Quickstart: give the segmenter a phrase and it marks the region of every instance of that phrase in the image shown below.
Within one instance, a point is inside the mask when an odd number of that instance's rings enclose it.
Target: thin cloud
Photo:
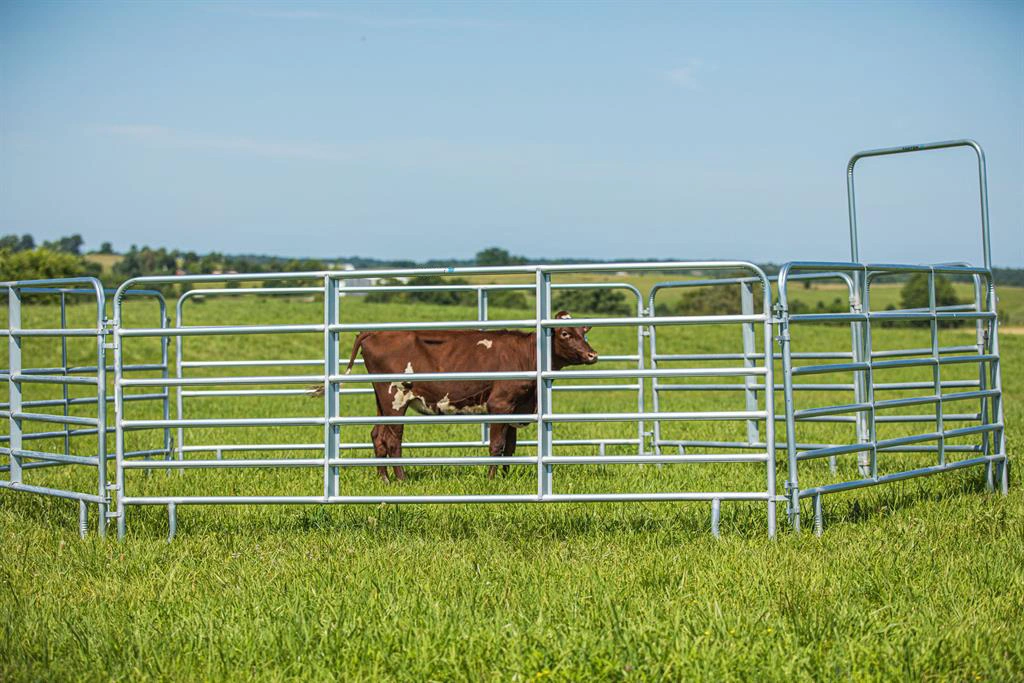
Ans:
[[[250,16],[265,18],[291,20],[320,19],[329,18],[337,15],[333,13],[316,10],[285,9],[277,10],[268,10],[253,11]]]
[[[695,89],[699,86],[698,74],[704,71],[704,61],[696,58],[692,58],[684,65],[668,70],[665,75],[669,81],[678,86],[688,89]]]
[[[390,29],[431,29],[436,30],[451,29],[474,30],[499,29],[521,24],[521,22],[501,19],[461,16],[414,16],[381,14],[354,14],[350,12],[331,9],[318,9],[291,7],[240,7],[228,5],[216,4],[204,7],[207,11],[228,12],[252,18],[291,21],[311,20],[316,21],[333,21],[363,28]]]
[[[91,127],[96,132],[105,135],[143,143],[178,149],[201,149],[226,151],[277,159],[292,159],[333,162],[348,161],[351,157],[332,145],[313,142],[278,141],[260,140],[246,137],[205,135],[179,131],[165,126],[149,124],[113,124]]]

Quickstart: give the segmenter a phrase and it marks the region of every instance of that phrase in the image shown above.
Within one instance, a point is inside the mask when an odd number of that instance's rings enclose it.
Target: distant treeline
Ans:
[[[379,269],[425,267],[505,266],[509,265],[576,263],[593,259],[544,259],[515,255],[500,247],[491,247],[480,251],[471,259],[430,260],[419,262],[408,260],[391,260],[354,256],[327,259],[289,258],[248,254],[234,255],[215,252],[201,254],[191,251],[132,245],[127,252],[117,255],[110,242],[103,242],[98,249],[84,252],[85,242],[81,235],[75,234],[39,244],[30,234],[18,235],[10,234],[0,238],[0,280],[52,278],[89,275],[101,278],[105,284],[113,286],[129,278],[145,275],[294,272],[314,271],[349,265],[358,269]],[[1024,286],[1024,268],[993,268],[996,283],[1000,285]],[[112,255],[111,268],[106,270],[94,260],[86,260],[86,254]],[[673,259],[625,258],[613,260],[654,263],[671,261]],[[760,264],[768,275],[776,274],[781,266],[771,263]],[[701,275],[692,271],[678,271],[678,274]],[[666,269],[665,273],[673,275],[677,272]],[[905,282],[907,277],[892,279]]]

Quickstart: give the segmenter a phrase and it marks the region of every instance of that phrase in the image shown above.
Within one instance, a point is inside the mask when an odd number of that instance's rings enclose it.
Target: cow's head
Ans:
[[[553,359],[556,366],[587,364],[587,365],[596,363],[598,359],[598,353],[587,342],[585,335],[591,328],[587,327],[558,327],[553,329]],[[567,319],[571,317],[567,311],[559,311],[555,317],[559,319]]]

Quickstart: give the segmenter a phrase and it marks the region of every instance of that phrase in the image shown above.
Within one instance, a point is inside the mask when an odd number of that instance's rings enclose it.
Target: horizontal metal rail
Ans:
[[[81,405],[93,405],[98,403],[98,399],[95,395],[90,397],[70,398],[66,402],[62,399],[50,399],[30,401],[22,401],[22,408],[58,407],[66,405],[70,406]],[[147,394],[125,395],[124,401],[144,401],[161,400],[167,397],[164,393],[158,394]],[[9,403],[0,403],[0,410],[9,410]],[[113,396],[106,396],[106,403],[113,403]],[[4,439],[6,435],[0,435],[0,440]]]
[[[866,362],[854,362],[850,363],[812,365],[792,367],[792,376],[799,376],[813,374],[822,374],[842,372],[859,372],[866,371],[870,368],[870,364]]]
[[[323,367],[323,359],[285,359],[283,360],[245,360],[203,361],[182,361],[180,365],[184,368],[215,367],[283,367],[308,366]],[[360,359],[356,359],[355,364],[360,365],[364,362]]]
[[[66,454],[59,454],[39,451],[20,449],[12,449],[4,447],[0,449],[0,454],[9,455],[14,455],[20,457],[46,461],[55,463],[97,466],[99,459],[95,456],[77,456]]]
[[[878,312],[856,313],[827,313],[791,314],[788,319],[792,322],[862,322],[869,319],[873,321],[889,321],[974,320],[989,320],[994,319],[995,313],[982,311],[968,312],[938,312],[932,313],[920,312],[880,311]]]
[[[167,428],[248,427],[269,426],[274,427],[297,426],[322,426],[324,422],[324,417],[295,417],[293,418],[241,418],[219,419],[185,419],[177,420],[173,419],[157,420],[121,420],[122,430],[160,429]]]
[[[758,442],[753,443],[747,442],[684,440],[661,440],[661,446],[674,446],[688,448],[733,448],[739,450],[762,450],[766,449],[766,444]],[[906,448],[898,445],[894,446],[888,445],[878,451],[895,452],[936,452],[938,447]],[[980,452],[981,446],[970,446],[946,445],[944,449],[950,452]],[[821,443],[817,444],[805,443],[796,443],[797,450],[807,450],[829,448],[840,445]],[[786,442],[777,442],[774,447],[778,450],[784,450],[788,447]],[[924,441],[929,439],[920,439],[907,442]],[[930,438],[931,435],[924,435]]]
[[[978,457],[960,461],[949,462],[944,465],[936,465],[883,475],[876,478],[853,480],[805,489],[800,491],[799,495],[800,499],[831,493],[853,490],[870,486],[878,485],[970,467],[1006,460],[1004,455],[979,456]]]
[[[764,463],[769,457],[765,454],[700,454],[696,455],[606,455],[584,456],[547,456],[542,459],[544,463],[567,465],[650,464]],[[329,466],[350,467],[402,466],[460,466],[537,465],[537,456],[425,457],[400,458],[378,457],[356,458],[333,458],[326,461]],[[139,461],[125,462],[124,469],[196,469],[269,468],[320,468],[326,463],[323,458],[279,459],[227,459],[205,460]]]
[[[760,391],[765,389],[764,384],[754,383],[749,386],[738,384],[723,383],[719,384],[668,384],[658,383],[654,389],[661,391],[741,391],[749,389]],[[854,384],[830,383],[794,383],[792,387],[794,391],[819,391],[823,392],[854,391]],[[874,383],[873,388],[878,391],[924,389],[933,389],[936,385],[932,382],[907,382],[903,383]],[[968,388],[981,386],[977,380],[950,380],[941,382],[941,388]],[[783,389],[784,384],[775,384],[774,389],[779,390]]]
[[[79,385],[97,385],[99,380],[95,377],[90,377],[67,375],[50,375],[17,373],[13,375],[0,375],[0,381],[12,381],[29,383]]]
[[[89,366],[72,366],[66,368],[60,366],[40,368],[22,368],[21,373],[26,375],[51,374],[62,373],[66,371],[73,374],[78,373],[97,373],[98,367],[94,365]],[[128,364],[121,369],[124,371],[157,371],[167,369],[167,365],[159,364]],[[5,368],[0,370],[0,376],[9,377],[9,370]],[[113,372],[115,366],[111,365],[106,365],[106,371]]]
[[[106,503],[106,499],[94,494],[89,494],[66,490],[25,484],[23,483],[0,480],[0,488],[16,491],[20,491],[54,497],[89,502],[99,504]]]
[[[37,413],[0,411],[4,417],[12,417],[16,419],[59,424],[87,426],[97,426],[98,422],[96,418],[91,418]]]
[[[280,325],[222,326],[195,326],[167,328],[118,328],[116,334],[125,337],[158,337],[191,336],[240,335],[271,334],[316,333],[322,333],[324,328],[322,324],[282,324]]]
[[[868,451],[874,448],[883,449],[889,446],[897,446],[912,443],[909,437],[899,437],[889,440],[880,440],[876,442],[849,444],[809,450],[798,455],[798,460],[807,460],[838,455]],[[969,427],[919,435],[913,435],[923,440],[935,440],[942,438],[948,439],[994,431],[1003,428],[1003,424],[986,424]]]
[[[303,396],[308,397],[312,395],[312,390],[308,388],[301,389],[257,389],[247,390],[243,389],[225,390],[180,390],[180,396],[187,397],[213,398],[218,397],[256,397],[279,396]],[[347,389],[339,392],[344,395],[364,395],[373,393],[372,387],[362,389]]]
[[[766,368],[669,368],[667,369],[628,369],[573,371],[566,370],[546,371],[541,373],[542,379],[580,380],[667,377],[744,376],[756,376],[766,374]],[[477,372],[397,373],[363,374],[348,374],[332,375],[329,380],[334,383],[386,382],[461,381],[475,381],[488,380],[495,381],[534,380],[537,376],[537,371],[483,371]]]
[[[276,451],[299,450],[323,450],[323,443],[311,444],[220,444],[183,446],[179,450],[183,452],[240,451]],[[403,441],[403,448],[409,449],[428,448],[487,448],[487,441],[477,440],[475,441]],[[584,439],[554,439],[553,444],[559,446],[580,446],[585,445],[602,446],[625,445],[633,446],[638,444],[639,438],[628,438]],[[347,442],[339,445],[340,450],[373,450],[373,444],[368,442],[359,443]],[[538,444],[535,439],[524,439],[517,442],[520,447],[534,447]]]
[[[576,494],[549,494],[542,497],[536,494],[439,495],[435,496],[410,495],[386,496],[183,496],[123,497],[122,502],[126,505],[221,505],[244,504],[383,504],[459,504],[482,503],[597,502],[691,501],[731,500],[736,501],[778,501],[764,492],[741,492],[727,491],[723,492],[626,493]]]
[[[871,411],[873,407],[871,403],[853,403],[855,404],[840,405],[798,410],[794,412],[795,419],[799,420],[813,417],[817,417],[855,412]]]
[[[305,375],[299,376],[274,375],[270,376],[241,376],[219,377],[161,378],[122,379],[119,383],[124,387],[192,386],[227,385],[257,385],[280,384],[309,384],[323,381],[323,375]]]
[[[7,334],[13,337],[94,337],[104,334],[104,331],[99,329],[79,328],[57,328],[51,329],[39,328],[37,329],[8,329]]]

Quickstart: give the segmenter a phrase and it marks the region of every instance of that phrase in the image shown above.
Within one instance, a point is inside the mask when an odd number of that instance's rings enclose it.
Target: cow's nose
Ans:
[[[594,352],[591,352],[587,354],[587,358],[588,362],[596,362],[598,358],[598,354]]]

